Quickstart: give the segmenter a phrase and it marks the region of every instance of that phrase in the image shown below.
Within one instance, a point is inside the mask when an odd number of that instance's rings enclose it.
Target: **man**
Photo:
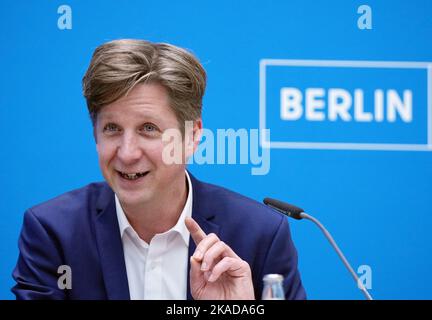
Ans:
[[[287,221],[283,216],[252,200],[222,188],[201,182],[186,171],[185,164],[197,147],[202,126],[201,111],[206,82],[205,71],[195,57],[185,50],[168,44],[159,44],[136,40],[117,40],[102,45],[96,49],[83,80],[83,89],[93,126],[100,167],[106,182],[91,184],[29,209],[25,214],[23,227],[19,242],[20,255],[13,276],[17,283],[12,290],[18,299],[259,299],[261,294],[263,276],[268,273],[281,273],[284,277],[284,287],[287,299],[304,299],[305,295],[297,267],[297,255],[291,239]],[[167,148],[176,141],[166,139],[165,132],[174,129],[180,132],[181,161],[173,163],[165,160],[174,151]],[[185,130],[185,121],[193,121],[193,130]]]

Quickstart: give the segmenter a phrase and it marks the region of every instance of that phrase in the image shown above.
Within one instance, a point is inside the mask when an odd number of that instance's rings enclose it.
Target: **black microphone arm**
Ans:
[[[309,220],[316,224],[324,234],[327,239],[335,250],[347,269],[351,274],[357,284],[358,288],[362,291],[367,300],[373,300],[372,296],[369,293],[363,284],[359,279],[357,275],[331,235],[327,230],[320,222],[320,221],[304,212],[304,210],[300,208],[278,200],[270,198],[265,198],[263,201],[266,205],[282,213],[287,216],[298,220],[305,219]]]

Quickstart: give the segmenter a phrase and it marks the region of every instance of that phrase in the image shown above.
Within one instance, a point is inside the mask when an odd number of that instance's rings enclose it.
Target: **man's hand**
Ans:
[[[242,260],[228,245],[222,242],[214,233],[207,235],[193,219],[188,217],[185,221],[186,226],[190,232],[192,238],[196,245],[196,249],[190,260],[190,283],[191,293],[194,299],[199,300],[229,300],[236,299],[241,300],[254,299],[254,290],[252,280],[250,267],[247,262]]]

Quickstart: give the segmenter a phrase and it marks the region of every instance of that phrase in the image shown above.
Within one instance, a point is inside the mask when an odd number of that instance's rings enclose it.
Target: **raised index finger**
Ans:
[[[206,237],[206,233],[205,233],[194,219],[190,217],[186,217],[185,222],[185,224],[191,235],[191,236],[197,246],[200,242],[202,242],[200,241]]]

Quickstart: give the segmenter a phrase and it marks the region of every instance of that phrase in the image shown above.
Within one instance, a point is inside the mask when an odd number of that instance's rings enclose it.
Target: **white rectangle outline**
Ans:
[[[279,59],[261,59],[259,63],[259,91],[259,118],[260,138],[261,147],[266,148],[308,149],[358,150],[409,151],[432,151],[432,62],[408,62],[386,61],[364,61],[342,60],[301,60]],[[426,69],[427,73],[427,144],[389,144],[367,143],[342,143],[298,142],[268,141],[264,129],[266,129],[266,66],[287,66],[320,67],[342,67],[365,68],[396,68],[419,69]]]

